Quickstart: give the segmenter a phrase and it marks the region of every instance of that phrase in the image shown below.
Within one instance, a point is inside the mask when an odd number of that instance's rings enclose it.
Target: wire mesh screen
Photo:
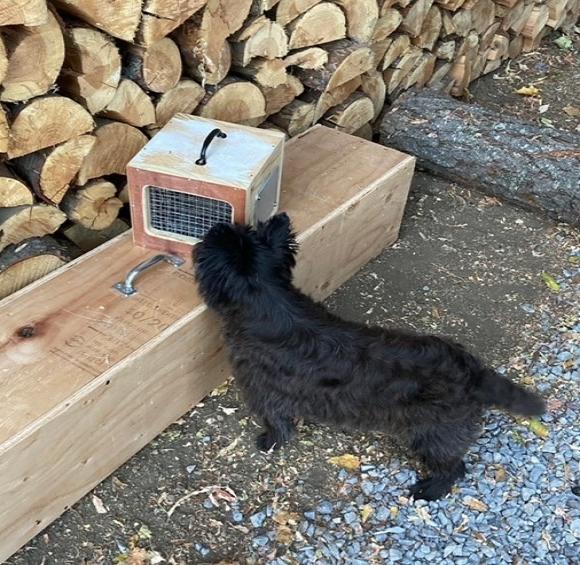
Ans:
[[[233,218],[233,209],[230,203],[197,195],[175,191],[163,188],[149,186],[148,191],[148,204],[150,223],[150,227],[157,231],[199,239],[203,238],[209,229],[218,222],[231,222]]]

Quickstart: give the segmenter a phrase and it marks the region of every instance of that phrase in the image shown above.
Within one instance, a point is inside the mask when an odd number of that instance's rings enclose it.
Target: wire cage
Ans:
[[[137,245],[176,254],[188,254],[214,224],[221,222],[256,223],[267,219],[277,211],[280,192],[284,139],[284,133],[222,122],[186,115],[176,115],[129,163],[127,172],[134,241]]]

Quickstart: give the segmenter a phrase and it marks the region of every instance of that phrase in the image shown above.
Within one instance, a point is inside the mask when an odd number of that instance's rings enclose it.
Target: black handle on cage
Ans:
[[[215,128],[208,134],[204,141],[199,157],[195,163],[202,166],[206,165],[207,162],[206,157],[206,153],[209,146],[213,140],[216,136],[220,138],[225,138],[228,136],[223,131],[218,128]]]

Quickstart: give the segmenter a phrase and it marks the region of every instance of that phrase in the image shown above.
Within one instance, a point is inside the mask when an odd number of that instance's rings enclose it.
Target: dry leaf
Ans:
[[[228,391],[230,386],[230,380],[228,380],[223,383],[214,389],[212,391],[209,396],[212,397],[217,397],[225,395]]]
[[[528,426],[533,433],[538,436],[545,439],[549,437],[550,433],[548,428],[541,422],[537,419],[533,418],[529,423]]]
[[[294,538],[294,532],[289,526],[282,525],[277,528],[277,539],[278,543],[285,545],[291,544]]]
[[[393,519],[394,519],[398,516],[400,511],[399,510],[397,507],[394,506],[390,508],[390,512]]]
[[[542,272],[541,276],[544,281],[550,290],[557,293],[560,292],[560,287],[559,283],[555,280],[553,276],[546,272]]]
[[[272,520],[281,525],[291,524],[296,525],[299,519],[299,514],[295,513],[296,512],[278,511],[274,516]]]
[[[140,548],[134,548],[131,552],[123,562],[127,565],[151,565],[151,561],[149,557],[149,553],[147,550]]]
[[[363,524],[367,522],[367,520],[371,517],[374,512],[373,508],[369,505],[364,505],[361,509],[361,520]]]
[[[213,488],[210,492],[208,497],[214,506],[219,506],[219,501],[223,500],[223,501],[231,503],[235,502],[237,500],[237,496],[231,488],[227,487],[220,487],[218,486]]]
[[[484,512],[488,510],[488,506],[483,502],[470,496],[468,496],[463,499],[463,503],[470,508],[477,511]]]
[[[145,525],[141,525],[141,526],[137,533],[139,540],[150,540],[152,537],[152,533],[148,526]]]
[[[360,459],[358,456],[350,454],[344,454],[344,455],[333,457],[327,460],[332,464],[342,467],[350,471],[355,471],[359,469],[360,465]]]
[[[580,108],[575,107],[575,106],[570,105],[563,108],[563,111],[567,114],[572,117],[580,118]]]
[[[522,87],[514,92],[523,96],[536,96],[540,94],[540,89],[532,85],[528,86]]]
[[[495,478],[496,482],[502,482],[506,481],[507,477],[507,473],[504,467],[500,466],[497,467],[495,474]]]
[[[161,555],[159,552],[155,551],[150,551],[149,553],[149,557],[151,565],[156,565],[158,564],[166,561]]]
[[[92,497],[92,502],[95,509],[98,514],[103,514],[108,512],[108,511],[102,500],[97,496],[93,494]]]

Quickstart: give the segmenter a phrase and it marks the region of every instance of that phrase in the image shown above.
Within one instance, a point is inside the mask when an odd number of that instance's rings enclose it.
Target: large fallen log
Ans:
[[[580,135],[567,131],[544,127],[501,115],[475,104],[465,104],[438,92],[424,90],[404,94],[384,117],[380,128],[381,143],[417,156],[418,165],[435,174],[503,198],[522,206],[542,209],[551,217],[580,226]]]

